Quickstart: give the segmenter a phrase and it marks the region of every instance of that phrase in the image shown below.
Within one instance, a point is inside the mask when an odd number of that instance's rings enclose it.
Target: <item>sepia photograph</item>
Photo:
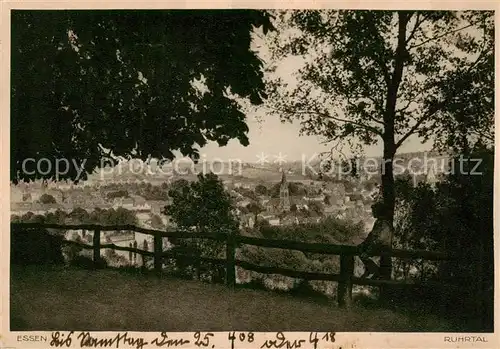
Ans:
[[[447,342],[482,342],[483,334],[494,333],[495,263],[493,218],[495,117],[495,12],[487,10],[257,9],[11,9],[10,14],[10,228],[9,331],[131,331],[152,332],[241,331],[261,332],[322,331],[333,341],[334,332],[450,333]],[[468,341],[456,333],[476,333]]]

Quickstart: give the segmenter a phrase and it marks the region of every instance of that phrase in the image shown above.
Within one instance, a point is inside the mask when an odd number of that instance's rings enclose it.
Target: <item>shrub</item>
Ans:
[[[54,204],[56,203],[56,199],[51,195],[47,194],[43,194],[40,198],[39,201],[40,203],[45,204]]]
[[[11,232],[11,263],[17,265],[28,265],[51,264],[64,264],[64,259],[62,251],[62,243],[63,237],[58,235],[52,234],[48,231],[43,229],[29,229],[25,230],[16,230]]]
[[[98,259],[97,263],[94,263],[93,259],[86,256],[81,255],[77,255],[79,256],[75,256],[70,262],[70,265],[76,267],[92,270],[93,269],[103,269],[107,267],[107,261],[103,258],[102,257]]]
[[[313,287],[309,281],[307,280],[302,280],[302,279],[295,282],[294,286],[290,289],[289,293],[292,295],[302,297],[313,298],[324,299],[326,298],[324,293],[319,291]]]

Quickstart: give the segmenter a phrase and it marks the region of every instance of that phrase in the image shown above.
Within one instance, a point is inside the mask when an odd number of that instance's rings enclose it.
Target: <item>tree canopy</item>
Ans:
[[[266,33],[273,29],[268,12],[255,10],[167,11],[136,10],[92,11],[58,10],[54,11],[16,10],[12,12],[11,61],[11,180],[50,179],[83,179],[111,155],[147,159],[151,157],[173,159],[173,151],[178,150],[185,156],[198,157],[197,148],[212,140],[223,146],[231,139],[238,139],[242,145],[248,145],[247,128],[241,106],[233,97],[247,99],[254,104],[260,104],[265,99],[262,62],[250,47],[253,29],[260,28]],[[66,174],[64,165],[56,176],[56,159],[66,158],[70,165]],[[78,178],[80,164],[85,172]],[[37,168],[40,158],[46,161]],[[23,164],[25,159],[35,159]]]
[[[53,204],[57,203],[55,198],[52,195],[48,194],[42,194],[39,200],[40,203],[45,204]]]
[[[432,136],[443,146],[454,146],[461,141],[454,136],[460,131],[467,134],[474,132],[479,137],[492,139],[492,124],[494,89],[494,14],[490,11],[336,11],[286,11],[280,14],[279,30],[274,36],[272,51],[276,60],[292,55],[303,57],[304,63],[297,73],[297,82],[295,86],[281,78],[272,81],[272,106],[285,119],[300,119],[303,132],[322,135],[326,140],[333,141],[351,137],[362,144],[371,144],[387,133],[389,126],[393,125],[396,149],[411,135],[417,134],[425,138]]]
[[[226,192],[222,183],[216,175],[212,173],[205,174],[199,173],[197,181],[193,182],[181,181],[174,182],[168,196],[172,197],[172,204],[166,206],[164,212],[166,215],[170,215],[173,221],[182,229],[209,232],[219,232],[232,233],[238,229],[239,224],[234,212],[234,207],[230,195]]]
[[[396,181],[397,207],[395,219],[395,248],[414,249],[439,250],[458,255],[457,260],[449,263],[425,262],[406,260],[396,260],[395,277],[427,279],[438,278],[467,290],[477,292],[477,287],[482,290],[483,297],[479,297],[479,303],[474,303],[469,314],[477,311],[483,327],[493,328],[493,313],[494,255],[493,202],[494,184],[494,153],[492,148],[488,148],[479,144],[474,146],[469,156],[463,157],[458,156],[452,160],[449,167],[461,168],[461,171],[450,171],[442,181],[433,185],[423,182],[414,187],[411,178],[402,176]]]
[[[199,173],[197,181],[191,183],[184,180],[180,180],[173,183],[168,195],[172,198],[172,204],[166,206],[163,213],[170,216],[172,221],[181,229],[188,231],[234,234],[238,232],[239,223],[230,195],[226,192],[222,183],[216,175],[212,173],[205,174]],[[200,256],[205,256],[213,258],[220,258],[226,244],[218,241],[194,239],[179,239],[173,238],[168,240],[173,244],[172,251],[181,255]],[[189,258],[184,260],[176,260],[176,266],[186,275],[190,275],[188,269],[197,263]],[[211,278],[222,272],[220,267],[207,271]],[[198,279],[201,272],[200,265],[195,268]]]
[[[462,149],[478,139],[491,142],[493,138],[494,92],[494,14],[490,11],[370,11],[306,10],[302,11],[285,11],[278,13],[276,25],[278,32],[272,40],[271,54],[277,63],[291,56],[300,57],[295,80],[271,74],[269,102],[270,108],[285,120],[300,120],[303,133],[319,135],[336,150],[338,145],[371,145],[381,141],[383,145],[383,159],[382,192],[389,209],[394,207],[394,183],[392,161],[397,151],[410,136],[417,135],[423,140],[432,139],[440,150]]]
[[[305,10],[279,12],[277,27],[279,34],[274,37],[271,53],[275,61],[279,62],[291,56],[300,56],[302,65],[297,72],[295,80],[285,80],[283,76],[271,76],[269,91],[270,109],[286,120],[299,120],[302,126],[301,132],[320,136],[332,146],[332,153],[345,145],[362,150],[363,145],[383,144],[382,161],[379,165],[385,218],[393,224],[395,200],[393,161],[397,151],[409,137],[416,135],[425,140],[433,139],[437,148],[444,150],[467,150],[472,141],[493,141],[494,99],[494,11],[383,11]],[[383,256],[380,262],[382,278],[390,278],[392,267],[390,258]]]
[[[59,209],[54,212],[49,212],[44,215],[36,215],[32,212],[28,212],[22,216],[12,215],[11,220],[14,222],[22,222],[62,224],[67,224],[69,220],[73,223],[90,224],[115,225],[124,225],[128,224],[133,225],[137,225],[138,221],[135,212],[120,207],[115,210],[113,208],[106,210],[96,208],[90,213],[81,207],[77,207],[70,212],[66,212]]]

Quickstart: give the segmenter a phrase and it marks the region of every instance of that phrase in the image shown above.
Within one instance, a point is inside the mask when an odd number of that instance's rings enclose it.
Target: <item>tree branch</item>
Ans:
[[[374,127],[353,121],[340,118],[330,115],[329,114],[317,111],[288,111],[287,114],[303,114],[310,115],[314,114],[320,117],[321,117],[334,120],[339,122],[348,123],[352,125],[374,133],[378,135],[382,136],[382,131]],[[284,112],[284,111],[273,108],[274,109],[278,112]]]
[[[413,37],[418,27],[422,24],[425,19],[425,18],[420,22],[419,23],[420,14],[418,11],[417,14],[415,25],[412,30],[410,34],[407,38],[405,42],[405,44],[408,44],[409,42]]]
[[[389,87],[391,80],[390,73],[389,75],[389,70],[386,65],[382,58],[374,54],[373,58],[374,62],[378,65],[383,75],[387,87]],[[375,30],[375,35],[377,35],[379,40],[383,41],[383,40],[378,30]]]
[[[336,138],[324,141],[325,142],[320,142],[323,144],[331,143],[333,141],[338,139],[338,141],[336,144],[331,147],[330,151],[321,152],[320,155],[329,155],[333,160],[333,152],[334,150],[338,152],[347,162],[348,158],[342,151],[338,149],[342,141],[342,139],[339,139],[337,136]]]
[[[383,139],[384,141],[384,152],[392,153],[396,149],[391,149],[394,142],[395,128],[395,117],[396,105],[398,94],[398,90],[402,80],[405,61],[406,61],[408,53],[406,49],[406,30],[409,18],[405,12],[401,11],[397,13],[399,18],[397,45],[394,60],[394,72],[389,86],[387,92],[386,105],[383,119],[385,124]],[[386,149],[386,145],[390,145],[390,147]]]
[[[374,98],[370,96],[367,96],[365,97],[372,101],[376,109],[378,109],[382,114],[383,112],[383,104],[379,104]],[[383,121],[378,120],[378,122],[383,124]]]
[[[434,105],[434,107],[421,117],[409,131],[396,143],[396,149],[397,149],[402,145],[405,140],[409,138],[412,134],[415,134],[420,126],[431,117],[436,113],[447,103],[448,99],[445,100]]]
[[[379,57],[374,57],[374,61],[377,63],[380,68],[387,86],[389,86],[391,80],[390,77],[389,72],[386,65],[385,65]]]
[[[435,106],[419,119],[413,127],[396,143],[396,149],[398,149],[406,139],[417,132],[418,128],[426,121],[437,112],[449,101],[455,97],[456,93],[454,93],[441,102],[437,103]],[[467,69],[465,73],[468,74],[478,63],[483,56],[486,51],[482,49],[481,51],[476,59]]]
[[[443,33],[443,34],[432,37],[420,43],[409,47],[408,50],[408,51],[413,49],[424,45],[430,42],[441,38],[448,35],[455,33],[473,26],[478,23],[480,22],[478,21],[479,22],[475,22],[463,27],[453,30]]]
[[[411,99],[409,97],[408,102],[405,107],[403,107],[399,109],[396,109],[395,113],[401,113],[408,109],[409,107],[412,103],[416,103],[416,95],[415,98]]]
[[[472,134],[474,134],[481,138],[484,138],[489,141],[494,142],[494,136],[488,135],[486,133],[482,133],[478,131],[474,131],[476,130],[472,131]]]
[[[363,110],[362,112],[363,116],[364,116],[373,121],[379,124],[384,126],[385,124],[383,121],[379,120],[372,116],[367,112]],[[348,97],[347,100],[348,104],[354,107],[355,108],[357,108],[357,105],[352,102]],[[375,103],[375,102],[372,98],[368,97],[368,99],[373,100],[371,101]],[[375,107],[377,107],[376,104]]]

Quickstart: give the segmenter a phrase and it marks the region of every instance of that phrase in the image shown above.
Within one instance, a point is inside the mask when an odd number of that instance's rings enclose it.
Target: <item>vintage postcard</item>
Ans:
[[[2,243],[0,349],[63,348],[353,349],[358,348],[500,348],[498,317],[498,238],[495,169],[495,67],[500,65],[494,46],[498,31],[499,4],[494,1],[417,2],[373,1],[197,1],[2,1],[1,130],[3,176],[1,201]]]

